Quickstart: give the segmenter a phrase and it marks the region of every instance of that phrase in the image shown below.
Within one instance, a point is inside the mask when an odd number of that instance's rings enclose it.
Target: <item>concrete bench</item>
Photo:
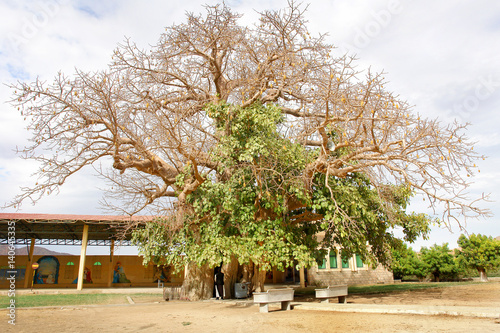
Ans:
[[[163,298],[165,301],[174,300],[179,300],[181,295],[181,290],[182,286],[166,286],[164,287],[163,288]]]
[[[333,286],[328,286],[327,288],[323,289],[315,289],[316,294],[316,298],[320,299],[322,304],[323,303],[329,303],[329,299],[334,297],[338,297],[338,302],[341,303],[346,303],[346,297],[348,294],[348,289],[347,285],[335,285]]]
[[[293,301],[294,295],[294,289],[289,288],[283,289],[270,289],[266,292],[256,293],[253,294],[254,298],[254,303],[259,304],[260,312],[262,313],[266,313],[269,311],[268,304],[271,303],[281,302],[281,310],[291,310],[291,301]]]

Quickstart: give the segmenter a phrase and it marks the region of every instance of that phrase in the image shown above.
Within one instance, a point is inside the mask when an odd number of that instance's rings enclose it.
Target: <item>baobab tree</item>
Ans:
[[[324,35],[310,36],[304,15],[305,9],[291,1],[284,11],[264,11],[255,27],[240,26],[238,20],[241,16],[225,5],[206,6],[205,15],[188,13],[186,22],[166,28],[156,45],[149,50],[141,50],[130,39],[118,46],[107,70],[93,73],[78,71],[72,76],[60,74],[50,83],[38,81],[14,84],[12,104],[26,117],[33,143],[18,152],[25,157],[40,162],[37,184],[21,191],[11,204],[18,206],[27,199],[33,201],[58,190],[69,176],[92,164],[110,184],[104,203],[107,209],[129,214],[151,213],[162,218],[137,234],[146,256],[161,255],[179,266],[191,261],[185,287],[190,289],[190,276],[205,276],[206,285],[189,294],[192,299],[208,297],[211,293],[210,270],[221,260],[253,264],[257,273],[269,266],[291,261],[303,266],[311,265],[318,256],[318,249],[340,243],[348,251],[360,251],[364,257],[384,262],[388,260],[387,247],[395,238],[389,230],[400,225],[409,241],[428,231],[429,219],[421,215],[404,213],[410,195],[420,193],[440,213],[445,224],[488,214],[464,193],[480,156],[465,135],[466,125],[456,123],[442,126],[437,120],[421,118],[405,100],[386,90],[383,73],[355,70],[355,59],[348,56],[334,57]],[[116,205],[106,198],[120,198],[120,205]],[[191,255],[178,256],[180,250]],[[318,232],[325,236],[317,241]]]

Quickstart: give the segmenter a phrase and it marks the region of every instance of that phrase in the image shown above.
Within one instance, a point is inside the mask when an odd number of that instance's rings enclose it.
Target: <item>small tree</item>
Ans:
[[[423,282],[429,274],[429,270],[428,266],[424,263],[420,255],[416,254],[416,255],[413,259],[412,257],[413,265],[413,274],[417,277],[420,282]]]
[[[445,279],[449,280],[457,278],[459,270],[454,257],[448,247],[448,242],[440,246],[436,244],[429,248],[423,247],[421,250],[421,258],[425,265],[428,272],[432,274],[436,282]]]
[[[460,248],[456,252],[457,257],[459,264],[465,267],[475,269],[480,273],[480,280],[484,282],[488,281],[487,274],[487,270],[494,269],[500,267],[500,241],[494,239],[490,236],[472,234],[468,238],[462,234],[457,241]]]
[[[391,268],[396,279],[401,279],[405,276],[415,275],[421,282],[429,273],[429,272],[426,266],[415,251],[404,243],[400,246],[392,249],[392,259]]]

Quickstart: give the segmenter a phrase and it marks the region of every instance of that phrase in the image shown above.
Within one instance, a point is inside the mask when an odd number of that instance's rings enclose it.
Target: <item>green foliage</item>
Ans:
[[[417,254],[412,248],[403,243],[397,248],[393,248],[391,253],[392,257],[391,266],[395,279],[403,279],[404,276],[409,276],[413,275],[420,279],[420,280],[426,277],[429,273],[426,266]]]
[[[207,105],[206,113],[215,122],[217,143],[210,153],[210,158],[218,163],[217,172],[203,175],[206,180],[186,197],[191,210],[184,218],[183,224],[173,229],[174,220],[158,219],[143,229],[135,230],[132,241],[137,245],[146,262],[152,261],[158,264],[170,264],[182,270],[188,259],[202,265],[215,266],[229,261],[234,255],[242,264],[252,262],[266,269],[273,267],[280,269],[295,264],[309,268],[324,257],[328,248],[340,243],[343,256],[350,256],[355,253],[360,254],[364,262],[377,260],[386,264],[388,257],[388,249],[401,242],[392,234],[391,228],[401,227],[405,234],[405,239],[411,241],[420,235],[426,235],[428,231],[428,218],[422,214],[405,214],[405,207],[412,194],[407,186],[386,186],[383,193],[376,192],[365,175],[356,172],[343,179],[316,173],[313,184],[306,184],[303,176],[306,166],[317,157],[319,149],[306,149],[302,144],[290,140],[282,132],[283,113],[277,106],[270,104],[264,105],[257,103],[245,108],[225,103]],[[192,176],[193,168],[188,165],[176,179],[179,185]],[[316,235],[324,232],[325,238],[319,242]],[[336,151],[336,154],[349,154],[347,149]]]
[[[222,134],[219,144],[212,155],[219,163],[219,179],[204,182],[188,199],[195,210],[188,227],[186,244],[190,243],[188,251],[196,250],[195,257],[201,259],[200,263],[211,262],[211,253],[218,253],[217,259],[227,260],[232,256],[236,256],[241,263],[255,262],[267,269],[271,265],[280,269],[296,260],[303,265],[310,265],[314,260],[310,253],[317,245],[310,236],[306,238],[307,230],[301,225],[293,225],[287,213],[287,200],[291,194],[300,200],[308,200],[304,184],[298,179],[307,162],[308,154],[300,144],[293,143],[282,136],[278,131],[283,115],[277,106],[256,104],[248,108],[233,106],[224,103],[208,106],[207,114],[216,120],[217,128]],[[201,239],[195,240],[197,234]]]
[[[465,235],[461,235],[458,240],[458,244],[460,249],[456,251],[457,259],[461,265],[467,268],[470,268],[485,272],[488,270],[492,270],[500,267],[500,241],[494,239],[490,236],[472,234],[467,238]]]
[[[421,258],[425,265],[429,273],[431,273],[436,281],[445,280],[453,280],[457,278],[460,271],[459,266],[449,248],[447,242],[442,245],[438,245],[436,244],[429,248],[423,247],[421,250]]]
[[[429,218],[424,214],[406,214],[405,208],[412,194],[406,186],[386,186],[384,193],[378,193],[371,185],[367,177],[360,173],[353,173],[342,179],[330,176],[327,187],[325,183],[325,176],[319,173],[316,178],[316,186],[313,196],[312,208],[325,217],[321,226],[325,233],[324,247],[331,247],[335,244],[341,244],[343,248],[343,255],[350,256],[355,253],[360,254],[364,260],[378,261],[384,264],[388,264],[390,257],[390,249],[399,246],[401,242],[392,232],[393,228],[401,227],[405,235],[405,240],[413,241],[419,236],[426,236],[429,230]]]
[[[291,215],[287,208],[287,200],[292,196],[297,200],[309,200],[305,186],[299,177],[308,161],[309,153],[303,146],[286,139],[279,133],[279,125],[282,120],[282,112],[276,106],[255,104],[247,109],[223,103],[207,106],[207,114],[215,120],[220,141],[212,153],[212,158],[219,163],[218,175],[206,175],[207,180],[188,196],[187,202],[192,206],[192,213],[185,217],[184,224],[174,232],[168,228],[169,221],[159,219],[143,229],[134,231],[133,239],[145,261],[159,260],[182,268],[187,258],[200,264],[218,265],[222,261],[227,262],[235,255],[242,264],[252,262],[262,265],[263,269],[269,269],[271,265],[279,269],[296,261],[301,265],[311,266],[316,260],[318,243],[314,237],[315,229],[300,223],[291,223]],[[179,176],[177,182],[183,181],[184,176]],[[191,170],[184,170],[187,175]]]
[[[440,246],[435,245],[429,249],[422,248],[420,256],[416,253],[404,243],[399,247],[392,249],[392,259],[391,268],[394,274],[395,278],[402,278],[403,276],[414,275],[421,279],[432,273],[434,277],[439,280],[447,279],[452,280],[459,276],[478,276],[478,273],[495,272],[500,268],[500,242],[494,239],[490,236],[478,235],[473,234],[468,238],[462,234],[457,241],[461,249],[457,249],[453,256],[446,243]]]

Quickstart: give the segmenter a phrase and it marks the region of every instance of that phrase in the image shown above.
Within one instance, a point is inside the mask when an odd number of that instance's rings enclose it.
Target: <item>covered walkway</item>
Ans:
[[[5,244],[11,247],[23,244],[30,245],[24,280],[24,288],[30,288],[34,274],[32,269],[34,248],[36,244],[41,245],[81,245],[78,275],[77,290],[82,290],[83,286],[85,261],[87,246],[110,246],[110,262],[113,262],[115,242],[120,242],[120,245],[130,245],[130,234],[124,231],[126,226],[133,224],[143,224],[152,220],[154,216],[131,216],[87,215],[32,214],[14,213],[0,213],[0,244]],[[16,268],[9,265],[12,270]],[[112,281],[110,277],[109,287]]]

